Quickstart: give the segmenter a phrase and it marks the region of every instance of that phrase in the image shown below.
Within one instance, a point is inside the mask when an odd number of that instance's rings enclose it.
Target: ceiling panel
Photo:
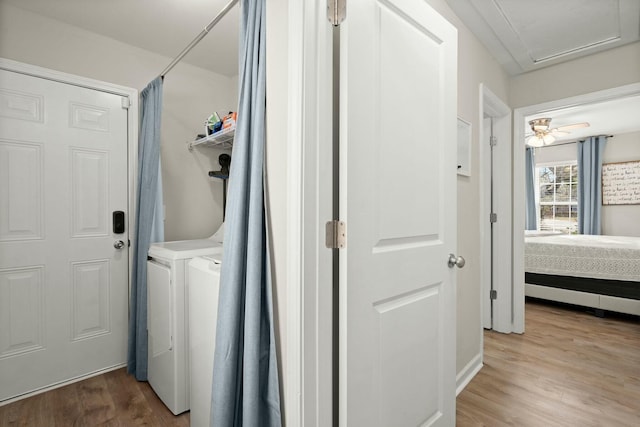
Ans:
[[[510,74],[515,75],[640,40],[640,1],[635,0],[447,0],[451,7]]]
[[[621,37],[618,0],[600,0],[592,3],[587,7],[582,7],[589,3],[582,0],[571,0],[553,1],[551,5],[545,1],[537,2],[533,8],[530,2],[524,2],[520,0],[496,0],[496,5],[516,37],[520,40],[530,59],[537,62],[558,56],[570,53],[575,50],[610,42],[615,39]],[[551,6],[553,10],[548,10],[545,6]],[[571,31],[567,31],[567,25],[571,27]]]

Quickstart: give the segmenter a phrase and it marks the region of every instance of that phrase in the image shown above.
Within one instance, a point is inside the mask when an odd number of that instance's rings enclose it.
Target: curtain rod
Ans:
[[[188,46],[184,48],[182,52],[160,73],[159,77],[164,78],[167,73],[194,47],[208,34],[211,30],[229,11],[239,0],[231,0],[218,14],[191,42]]]
[[[554,143],[540,147],[535,147],[538,148],[544,148],[558,146],[566,145],[571,144],[577,143],[581,140],[573,140],[575,141],[570,141],[559,143],[554,144]],[[605,136],[608,138],[612,138],[615,136],[613,135],[598,135],[601,136]]]

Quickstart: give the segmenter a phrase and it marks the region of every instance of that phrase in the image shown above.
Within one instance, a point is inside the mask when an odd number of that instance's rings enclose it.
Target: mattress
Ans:
[[[567,276],[613,280],[640,282],[640,237],[613,236],[573,235],[558,235],[529,237],[525,237],[525,272],[550,275]]]

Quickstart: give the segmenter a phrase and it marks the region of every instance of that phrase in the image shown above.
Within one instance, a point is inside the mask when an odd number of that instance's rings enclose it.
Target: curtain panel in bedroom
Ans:
[[[594,136],[578,142],[577,147],[578,181],[578,234],[584,234],[597,235],[601,234],[602,179],[602,168],[604,148],[607,140],[607,136]]]

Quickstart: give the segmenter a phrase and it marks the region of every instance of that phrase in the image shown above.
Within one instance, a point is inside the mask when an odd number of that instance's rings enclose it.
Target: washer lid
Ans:
[[[215,242],[210,239],[198,239],[194,240],[187,240],[168,242],[160,242],[151,244],[148,253],[150,257],[167,259],[172,260],[187,259],[199,256],[209,255],[213,255],[218,253],[222,254],[222,244]]]
[[[204,259],[215,264],[222,264],[223,254],[222,250],[218,253],[203,256]]]
[[[189,269],[199,270],[204,272],[218,276],[220,274],[222,265],[221,264],[222,252],[220,255],[208,256],[201,256],[195,257],[188,262]]]

